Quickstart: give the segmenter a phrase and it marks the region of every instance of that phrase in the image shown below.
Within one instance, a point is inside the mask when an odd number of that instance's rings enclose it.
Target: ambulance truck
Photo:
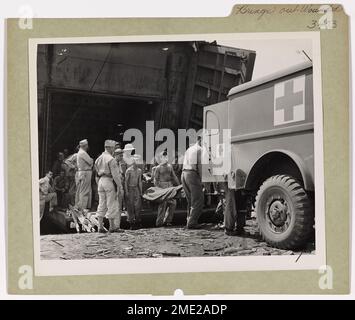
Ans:
[[[208,161],[203,170],[203,182],[227,182],[229,189],[235,190],[238,216],[255,211],[260,232],[265,241],[275,247],[286,249],[302,248],[314,235],[314,140],[312,63],[308,62],[291,67],[286,70],[234,87],[229,92],[227,101],[204,107],[204,114],[204,144],[208,149]]]

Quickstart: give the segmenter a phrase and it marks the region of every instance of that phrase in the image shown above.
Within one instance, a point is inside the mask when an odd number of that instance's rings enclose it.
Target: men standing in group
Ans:
[[[89,156],[87,152],[89,148],[88,142],[87,138],[79,142],[79,150],[76,157],[77,159],[76,187],[76,193],[75,206],[80,209],[90,209],[91,207],[92,194],[91,181],[92,175],[93,159]]]
[[[140,216],[141,207],[142,187],[142,169],[138,168],[137,163],[140,159],[140,156],[136,155],[131,156],[132,163],[126,171],[125,180],[125,186],[126,202],[128,218],[128,221],[132,230],[138,228],[141,221]]]
[[[167,188],[179,185],[179,181],[174,172],[172,165],[168,163],[168,156],[166,152],[161,152],[159,156],[159,164],[154,171],[154,186],[161,188]],[[171,226],[176,206],[176,199],[170,199],[166,200],[159,204],[158,208],[158,212],[156,222],[156,227],[167,226]]]
[[[202,151],[203,151],[201,146],[202,142],[202,136],[198,135],[196,143],[188,148],[185,154],[183,163],[182,174],[181,178],[183,187],[187,200],[188,207],[187,208],[187,229],[198,229],[202,226],[198,224],[198,220],[202,213],[204,202],[204,197],[202,181]]]
[[[45,207],[45,203],[49,201],[49,212],[53,211],[55,206],[57,206],[57,195],[54,191],[51,185],[50,181],[51,181],[53,177],[53,173],[50,171],[48,171],[45,177],[41,178],[39,181],[40,204],[40,221],[42,218],[44,213]]]
[[[98,185],[99,203],[97,210],[97,213],[99,225],[99,232],[104,232],[103,219],[105,216],[109,221],[109,232],[114,232],[119,231],[120,213],[118,199],[119,196],[123,194],[122,184],[117,163],[113,156],[115,148],[116,142],[112,140],[106,140],[104,145],[105,151],[99,156],[95,162],[96,180]],[[117,193],[116,190],[113,182],[115,182],[117,187]],[[118,221],[116,226],[115,220]]]

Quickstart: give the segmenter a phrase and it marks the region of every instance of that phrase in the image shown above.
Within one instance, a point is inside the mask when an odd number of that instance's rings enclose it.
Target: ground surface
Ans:
[[[46,260],[49,259],[62,259],[66,260],[79,259],[94,259],[123,258],[171,257],[223,256],[264,255],[295,255],[295,260],[301,252],[295,252],[273,248],[269,246],[264,242],[260,240],[255,220],[248,220],[245,228],[246,232],[242,237],[236,237],[226,236],[223,231],[212,224],[207,224],[203,230],[186,230],[182,227],[157,228],[141,229],[132,231],[128,229],[121,233],[106,234],[92,233],[47,235],[41,236],[41,258]],[[313,253],[314,248],[313,244],[309,244],[303,252],[307,254]]]

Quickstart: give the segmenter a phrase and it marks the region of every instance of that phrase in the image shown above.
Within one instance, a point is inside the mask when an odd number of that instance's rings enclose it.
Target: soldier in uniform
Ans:
[[[50,183],[50,182],[53,177],[53,173],[50,171],[48,171],[45,177],[40,179],[39,181],[40,201],[40,221],[42,218],[44,213],[45,207],[45,203],[49,201],[49,212],[52,212],[57,204],[57,195],[54,191]]]
[[[92,175],[93,159],[89,156],[87,152],[89,148],[87,138],[79,142],[79,150],[76,158],[77,162],[76,183],[76,197],[75,206],[80,209],[91,209],[92,192],[91,181]]]
[[[124,191],[124,187],[125,175],[127,168],[127,166],[124,160],[123,159],[123,151],[121,148],[116,148],[114,154],[118,167],[119,173],[121,180],[122,193],[118,194],[119,210],[122,211],[124,206],[124,196],[125,198]],[[117,147],[117,143],[116,146]]]
[[[61,152],[59,152],[57,156],[57,158],[54,163],[52,167],[53,176],[55,177],[60,175],[61,171],[64,167],[64,154]]]
[[[119,220],[120,213],[118,200],[118,196],[123,194],[121,178],[119,172],[116,160],[113,158],[116,142],[112,140],[106,140],[104,145],[105,151],[99,156],[95,162],[96,180],[98,185],[99,203],[97,210],[98,221],[99,225],[99,232],[105,232],[103,225],[103,218],[106,217],[109,221],[109,232],[114,232],[119,231],[120,226],[115,224],[115,219]],[[117,188],[117,193],[114,184],[115,181]]]
[[[68,190],[69,186],[68,182],[68,178],[65,176],[65,172],[63,169],[60,173],[60,175],[55,177],[53,183],[53,187],[56,193],[57,193],[57,197],[58,205],[62,208],[66,207],[65,206],[65,202],[64,200],[65,194]]]
[[[127,169],[127,165],[124,160],[123,157],[123,150],[120,148],[116,148],[114,154],[114,156],[116,160],[117,164],[119,168],[120,174],[121,174],[123,178]]]
[[[132,159],[132,165],[126,170],[125,179],[125,187],[126,201],[128,217],[128,221],[130,224],[131,229],[136,229],[139,225],[141,221],[140,216],[141,207],[142,185],[142,170],[137,166],[137,162],[141,157],[137,155],[133,155],[131,159]]]
[[[154,186],[162,188],[167,188],[179,185],[179,181],[177,177],[174,172],[172,165],[168,163],[168,157],[165,151],[160,154],[160,163],[154,171]],[[158,212],[156,222],[156,226],[160,227],[164,225],[171,226],[176,206],[176,199],[170,199],[166,200],[159,204],[158,208]]]

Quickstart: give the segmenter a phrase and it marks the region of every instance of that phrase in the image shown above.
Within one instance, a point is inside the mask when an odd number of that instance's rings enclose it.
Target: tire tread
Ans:
[[[294,206],[296,213],[295,222],[293,228],[293,230],[288,238],[282,241],[276,241],[265,236],[259,226],[263,240],[267,242],[270,245],[282,249],[295,249],[303,247],[309,239],[313,231],[314,217],[312,205],[307,194],[300,183],[293,178],[287,175],[275,175],[264,181],[257,193],[255,203],[255,208],[257,208],[262,194],[267,188],[271,186],[280,185],[287,190],[289,194],[293,199]]]

